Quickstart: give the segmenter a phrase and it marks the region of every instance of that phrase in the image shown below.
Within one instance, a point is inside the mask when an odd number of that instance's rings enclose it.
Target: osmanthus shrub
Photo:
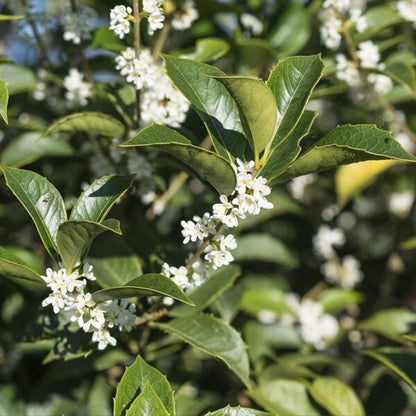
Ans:
[[[364,415],[371,407],[372,381],[388,368],[410,392],[415,389],[415,312],[399,307],[384,308],[356,324],[357,306],[366,296],[352,289],[364,278],[358,260],[350,254],[340,259],[336,252],[347,242],[342,230],[321,224],[313,242],[316,256],[324,261],[320,270],[332,287],[320,282],[302,296],[298,296],[309,283],[298,283],[302,290],[290,292],[287,280],[267,272],[269,263],[277,265],[282,272],[300,267],[296,251],[257,225],[282,212],[299,213],[300,207],[280,189],[287,181],[308,181],[315,173],[367,161],[386,161],[404,166],[416,162],[416,157],[403,148],[390,132],[371,123],[345,123],[321,133],[316,124],[318,114],[309,102],[312,96],[329,87],[319,84],[323,75],[333,74],[364,101],[369,90],[390,112],[393,108],[385,96],[395,81],[409,86],[411,76],[383,64],[374,44],[370,40],[375,17],[347,1],[323,1],[321,36],[325,46],[334,51],[345,41],[350,57],[339,54],[326,67],[319,53],[286,57],[279,39],[276,55],[280,57],[262,77],[229,74],[207,62],[226,56],[230,45],[215,37],[197,39],[194,52],[175,50],[163,51],[171,30],[188,30],[204,9],[203,2],[138,0],[111,8],[109,29],[96,27],[97,12],[75,0],[60,19],[64,41],[77,45],[99,46],[112,52],[111,60],[104,54],[114,84],[109,85],[90,70],[84,48],[77,52],[81,70],[72,66],[58,82],[53,74],[47,53],[42,57],[49,67],[44,85],[33,92],[36,100],[56,83],[66,100],[57,99],[38,129],[22,135],[4,149],[0,159],[4,183],[31,218],[45,250],[32,243],[43,258],[41,267],[23,247],[0,247],[0,274],[35,294],[37,320],[18,345],[23,353],[46,353],[43,363],[54,367],[49,379],[66,382],[65,372],[87,386],[88,414],[110,414],[108,398],[113,396],[113,415],[244,416],[269,415]],[[87,160],[95,177],[79,195],[47,179],[48,165],[41,165],[41,174],[21,167],[47,157],[70,157],[77,160],[68,178]],[[184,205],[191,214],[168,226],[161,221],[159,229],[150,225],[155,215],[160,214],[188,177],[195,177],[192,187],[206,186],[211,195],[204,202],[193,200]],[[251,31],[260,33],[255,16],[243,17],[237,5],[208,2],[218,13],[234,11]],[[307,27],[318,2],[314,2],[309,14],[296,2],[279,11],[287,18],[301,20]],[[377,348],[360,349],[360,331],[379,334],[396,343]],[[15,114],[8,107],[9,88],[18,85],[0,80],[0,115],[6,124]],[[350,353],[356,363],[369,358],[383,365],[369,369],[350,364],[340,345],[348,338],[357,347]],[[167,186],[156,172],[159,167],[183,171]],[[68,412],[81,409],[64,400],[42,412]],[[233,46],[265,51],[268,47],[239,38]],[[122,233],[133,235],[140,249],[135,251],[121,238]],[[153,203],[153,217],[138,207],[137,193],[144,203]],[[267,37],[270,44],[286,23],[282,19]],[[14,312],[12,299],[2,311],[6,321]],[[78,148],[65,140],[66,134],[81,138]],[[246,264],[253,261],[261,272],[249,274]],[[402,15],[407,2],[399,1],[394,13]],[[13,400],[13,391],[5,389],[7,407]],[[25,16],[36,36],[40,36],[29,14]],[[140,231],[128,229],[139,216]],[[3,68],[12,80],[13,63]],[[162,187],[165,200],[154,195]],[[185,121],[193,116],[194,130]],[[32,414],[37,407],[28,397]],[[66,359],[74,367],[60,366]],[[101,164],[93,157],[102,154]],[[110,212],[120,219],[108,218]]]

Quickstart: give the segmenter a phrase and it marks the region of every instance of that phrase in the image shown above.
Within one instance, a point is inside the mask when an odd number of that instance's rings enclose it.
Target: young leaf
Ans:
[[[7,82],[0,78],[0,116],[4,121],[7,125],[8,123],[7,108],[9,98],[9,94],[7,84]]]
[[[134,363],[126,369],[118,385],[114,401],[114,416],[121,416],[144,388],[147,383],[151,386],[170,416],[175,415],[175,409],[173,391],[165,376],[156,369],[145,362],[139,354]]]
[[[210,315],[200,314],[198,315],[186,316],[182,318],[176,318],[164,324],[160,323],[154,323],[153,325],[162,329],[167,332],[176,336],[200,350],[223,361],[238,377],[248,388],[250,386],[249,371],[249,364],[245,346],[238,332],[227,323]]]
[[[124,135],[125,129],[124,125],[117,119],[107,114],[98,112],[83,112],[73,114],[60,118],[50,125],[43,135],[46,136],[56,132],[77,132],[81,131],[98,134],[111,137],[121,137]]]
[[[41,134],[36,132],[27,132],[13,139],[3,151],[0,157],[0,164],[3,164],[7,166],[20,167],[32,163],[41,158],[50,156],[59,157],[71,156],[74,154],[74,150],[70,144],[65,140],[58,138],[53,138],[47,137],[40,141]]]
[[[299,56],[291,57],[281,60],[271,71],[267,84],[274,94],[280,116],[278,128],[273,143],[275,145],[286,138],[296,126],[312,93],[314,88],[322,76],[324,65],[319,55],[313,55],[309,56]]]
[[[128,141],[122,144],[123,147],[146,146],[153,146],[172,155],[191,168],[198,176],[202,180],[207,182],[215,188],[219,194],[230,194],[234,189],[236,185],[236,178],[234,170],[227,160],[213,152],[194,145],[182,135],[166,126],[154,124],[142,130],[135,136]]]
[[[412,387],[416,392],[416,354],[410,350],[406,351],[400,348],[388,347],[384,347],[373,350],[367,350],[362,352],[362,353],[371,357],[382,363],[395,373],[399,377]]]
[[[60,224],[67,220],[67,217],[63,200],[57,189],[45,178],[31,171],[3,166],[0,169],[2,170],[6,180],[6,184],[24,207],[33,220],[45,247],[51,256],[57,259],[56,235]]]
[[[216,270],[212,273],[206,281],[189,293],[189,297],[196,306],[192,307],[185,305],[180,305],[173,307],[169,315],[176,317],[192,313],[197,313],[199,312],[208,306],[219,296],[231,286],[240,274],[240,269],[234,265],[229,265]]]
[[[308,387],[309,392],[313,398],[333,416],[345,415],[364,416],[365,414],[362,404],[356,395],[353,389],[339,380],[333,377],[317,377]]]
[[[236,103],[223,84],[210,76],[221,76],[226,75],[222,71],[215,67],[194,61],[165,55],[164,57],[167,73],[179,89],[191,103],[193,107],[204,123],[209,133],[215,149],[217,153],[231,161],[236,157],[244,157],[247,142],[245,137]]]
[[[305,384],[299,381],[284,379],[278,379],[261,384],[251,391],[249,392],[249,396],[255,401],[263,407],[268,410],[279,415],[296,416],[300,415],[317,416],[320,414],[313,404],[310,398],[309,398]]]
[[[121,234],[118,220],[106,220],[105,222],[99,223],[91,221],[67,221],[61,224],[59,227],[56,238],[57,242],[58,251],[67,270],[72,270],[76,263],[84,258],[93,240],[104,231],[111,231],[117,234]]]
[[[9,251],[0,246],[0,275],[10,278],[15,279],[23,279],[42,284],[46,284],[45,283],[38,273],[37,273],[28,266],[19,258]]]
[[[405,151],[399,143],[395,141],[390,132],[380,129],[373,125],[363,125],[344,125],[336,127],[302,154],[295,161],[283,174],[277,177],[277,181],[281,182],[298,176],[317,171],[329,169],[345,164],[354,163],[366,160],[377,160],[388,159],[406,162],[416,162],[416,157]]]
[[[257,410],[247,408],[243,408],[239,406],[235,407],[227,406],[227,407],[217,410],[216,411],[207,413],[205,416],[271,416],[271,414]]]
[[[22,15],[16,15],[0,14],[0,22],[12,20],[19,20],[24,18],[24,16]]]
[[[97,222],[101,222],[106,216],[115,203],[121,198],[132,184],[135,175],[108,175],[100,178],[96,180],[80,195],[73,208],[70,215],[70,220],[88,220]]]
[[[126,410],[125,416],[170,416],[157,394],[156,394],[149,381],[147,381],[144,386],[142,391],[138,397],[134,400],[130,407]]]
[[[246,136],[248,139],[252,150],[255,156],[258,156],[270,143],[274,135],[278,117],[278,111],[275,99],[271,90],[262,80],[252,78],[236,76],[216,76],[215,78],[224,84],[236,102],[239,110],[241,119]]]
[[[97,302],[101,302],[112,299],[148,296],[167,296],[187,304],[192,305],[194,304],[183,291],[169,278],[160,274],[145,274],[132,280],[124,285],[100,290],[93,293],[93,299]]]

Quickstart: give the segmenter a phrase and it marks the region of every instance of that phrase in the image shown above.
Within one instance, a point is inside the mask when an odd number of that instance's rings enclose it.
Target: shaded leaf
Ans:
[[[112,299],[148,296],[156,296],[154,295],[168,296],[179,301],[192,305],[194,304],[183,291],[174,283],[172,279],[160,274],[144,274],[128,282],[124,285],[100,290],[93,293],[93,299],[97,302],[101,302]]]
[[[148,380],[139,396],[135,399],[125,414],[127,416],[169,416],[169,414],[161,401],[157,395]]]
[[[7,84],[7,82],[0,78],[0,116],[6,124],[8,124],[7,107],[8,106],[9,94]]]
[[[335,314],[349,305],[356,305],[360,303],[364,300],[364,296],[360,292],[337,288],[330,288],[320,293],[318,300],[322,305],[325,312],[331,314]]]
[[[25,66],[16,65],[11,63],[0,64],[0,76],[7,84],[9,94],[12,95],[19,93],[33,90],[36,87],[37,83],[34,73],[32,70]]]
[[[199,315],[193,315],[174,319],[166,323],[154,323],[153,325],[169,333],[177,336],[182,340],[190,344],[200,350],[223,361],[238,377],[246,386],[250,387],[249,370],[249,364],[245,346],[238,332],[227,323],[210,315],[201,314]]]
[[[219,194],[230,194],[234,189],[236,185],[236,176],[233,168],[227,160],[213,152],[194,145],[186,138],[174,130],[162,125],[154,124],[142,130],[135,136],[128,141],[122,144],[123,147],[146,146],[154,146],[172,155],[191,168],[201,180],[207,182],[215,188]]]
[[[224,55],[229,51],[230,47],[228,43],[221,38],[207,38],[197,39],[194,52],[184,55],[183,54],[183,58],[190,59],[200,62],[204,62],[217,59]]]
[[[61,118],[52,123],[44,133],[43,136],[47,136],[57,132],[77,132],[81,131],[89,133],[93,133],[111,137],[121,137],[124,135],[125,129],[124,125],[117,119],[107,114],[98,112],[84,112],[80,113],[75,113]]]
[[[148,382],[159,398],[162,404],[171,416],[175,414],[175,408],[173,395],[173,391],[166,377],[155,368],[146,363],[139,354],[134,363],[129,367],[127,367],[118,385],[114,401],[114,416],[119,416],[123,415],[125,411],[145,387]]]
[[[413,67],[407,63],[392,63],[385,68],[382,72],[408,89],[410,93],[416,97],[416,73]]]
[[[227,407],[217,410],[216,411],[207,413],[206,416],[272,416],[268,413],[257,410],[247,408],[243,408],[239,406],[235,407],[227,406]]]
[[[88,220],[97,222],[101,222],[105,218],[112,207],[126,192],[132,184],[134,179],[134,175],[108,175],[100,178],[94,181],[80,196],[72,209],[70,216],[70,220]]]
[[[0,168],[2,170],[6,180],[6,184],[24,207],[33,220],[45,247],[51,256],[57,259],[56,235],[59,227],[67,218],[64,203],[61,196],[57,190],[47,179],[36,173],[26,170],[2,166]]]
[[[106,379],[104,375],[98,375],[95,379],[88,396],[87,409],[89,416],[112,416],[112,413],[110,405],[111,401],[110,399],[112,394],[113,388],[109,384]]]

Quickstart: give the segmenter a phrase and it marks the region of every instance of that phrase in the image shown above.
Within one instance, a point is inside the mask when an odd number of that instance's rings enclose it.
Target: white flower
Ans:
[[[68,75],[64,79],[64,86],[67,91],[65,95],[66,98],[76,104],[83,106],[87,105],[88,101],[87,99],[92,96],[92,87],[90,83],[85,81],[83,75],[75,68],[71,68]]]
[[[129,33],[130,29],[130,23],[128,19],[132,12],[131,7],[127,7],[123,5],[119,5],[110,10],[110,24],[109,28],[114,31],[115,34],[121,39],[123,39],[125,35]]]
[[[60,15],[60,22],[63,27],[63,38],[67,41],[71,41],[75,44],[80,44],[84,40],[89,40],[91,37],[91,33],[94,29],[97,16],[96,12],[86,5],[79,3],[77,6],[77,13],[74,13],[70,7],[65,7]]]
[[[335,58],[336,58],[336,77],[340,80],[344,81],[350,86],[357,86],[361,84],[362,80],[358,69],[353,62],[348,60],[345,55],[341,54],[337,54]]]
[[[367,40],[369,41],[362,42],[358,45],[358,49],[357,54],[360,60],[361,67],[366,68],[377,68],[382,69],[379,64],[381,58],[379,50],[377,46],[371,40]]]
[[[113,346],[115,346],[117,342],[115,338],[111,336],[110,332],[106,329],[99,329],[101,330],[94,331],[92,337],[92,342],[94,342],[98,343],[98,349],[100,350],[104,350],[109,344]]]
[[[320,27],[320,31],[321,39],[324,44],[328,49],[335,50],[340,46],[342,38],[340,31],[342,26],[342,22],[337,16],[333,9],[325,9],[320,13],[320,18],[322,22]]]
[[[198,10],[196,9],[195,4],[193,0],[185,0],[178,8],[175,12],[172,19],[172,27],[177,30],[185,30],[191,27],[192,24],[199,16]]]
[[[406,20],[410,22],[413,22],[413,27],[416,28],[416,0],[402,0],[397,2],[395,6],[400,16],[401,16]]]
[[[362,15],[362,10],[359,8],[352,8],[349,12],[351,21],[355,24],[355,26],[356,30],[360,33],[364,32],[367,28],[368,26],[368,22],[366,17]]]
[[[373,84],[374,90],[381,94],[384,94],[390,91],[393,87],[393,83],[390,77],[387,76],[382,74],[381,74],[372,73],[367,76],[368,83]]]
[[[212,268],[215,269],[219,268],[226,265],[230,264],[234,259],[230,252],[228,251],[218,250],[215,246],[211,245],[210,245],[204,250],[208,253],[205,256],[205,260],[212,264]]]
[[[186,267],[182,266],[178,268],[173,266],[169,266],[169,264],[165,263],[162,266],[162,270],[161,274],[165,275],[166,277],[170,277],[174,282],[177,285],[183,289],[190,287],[190,284],[188,276],[188,271]]]
[[[241,21],[241,23],[245,29],[247,29],[252,32],[253,36],[257,36],[261,34],[264,28],[263,22],[253,15],[248,13],[242,13],[240,17]]]
[[[343,258],[341,263],[338,258],[333,258],[324,263],[321,267],[321,270],[325,277],[328,282],[336,284],[340,286],[345,289],[353,289],[363,278],[363,274],[360,268],[360,263],[355,257],[348,255]]]
[[[305,196],[307,186],[311,184],[316,181],[317,175],[313,173],[305,175],[303,175],[295,178],[290,181],[288,185],[289,190],[295,199],[302,201],[306,199]]]
[[[143,0],[143,10],[148,14],[147,18],[148,22],[148,32],[150,36],[157,30],[162,28],[164,24],[165,17],[163,13],[163,9],[160,7],[162,3],[158,0]]]
[[[394,192],[389,195],[388,200],[388,207],[389,211],[396,215],[400,217],[406,217],[410,211],[415,198],[415,193],[411,190],[403,192]]]
[[[228,201],[227,195],[220,195],[220,201],[222,202],[213,205],[213,217],[219,220],[228,227],[231,228],[238,226],[238,218],[244,218],[244,214],[236,207]]]
[[[328,225],[321,225],[318,230],[317,234],[312,238],[315,253],[319,256],[325,259],[329,259],[335,256],[334,247],[341,247],[346,243],[346,238],[343,230],[339,228],[335,228],[331,229]]]

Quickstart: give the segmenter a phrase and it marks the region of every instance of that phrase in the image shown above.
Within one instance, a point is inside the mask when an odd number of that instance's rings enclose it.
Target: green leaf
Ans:
[[[22,15],[16,15],[0,14],[0,22],[14,20],[19,20],[24,18],[24,16]]]
[[[400,335],[412,332],[416,325],[416,313],[406,309],[388,309],[377,312],[359,324],[359,328],[375,332],[393,340],[402,341]]]
[[[194,52],[184,55],[183,54],[183,58],[190,59],[200,62],[206,62],[211,60],[215,60],[223,56],[229,51],[230,47],[228,43],[221,38],[207,38],[197,39]]]
[[[57,242],[58,251],[67,270],[72,270],[75,265],[78,261],[82,261],[88,250],[93,240],[104,231],[111,231],[117,234],[121,234],[118,220],[107,220],[102,223],[99,223],[91,221],[67,221],[61,224],[59,227],[56,238]]]
[[[126,369],[118,385],[114,401],[114,416],[121,416],[139,394],[140,390],[144,390],[146,384],[148,383],[159,398],[162,404],[171,416],[175,414],[175,409],[173,391],[165,376],[156,369],[144,361],[142,357],[138,355],[134,363]]]
[[[2,170],[6,180],[6,184],[24,207],[33,220],[45,247],[51,256],[57,259],[56,235],[60,224],[67,220],[67,217],[63,200],[57,189],[45,178],[31,171],[3,166],[0,169]]]
[[[114,33],[114,32],[107,27],[103,26],[94,31],[92,42],[89,47],[92,49],[99,49],[101,48],[115,52],[120,52],[125,49],[125,46]]]
[[[33,270],[27,265],[18,257],[11,252],[7,250],[0,246],[0,275],[10,278],[15,279],[21,279],[28,280],[34,282],[43,284],[45,283],[38,273]]]
[[[284,379],[278,379],[259,385],[253,390],[249,392],[249,396],[260,405],[266,409],[276,414],[288,416],[297,416],[301,415],[316,416],[320,414],[313,404],[310,398],[309,398],[305,384],[299,381]]]
[[[205,416],[272,416],[268,413],[252,409],[239,407],[241,406],[235,407],[228,406],[221,409],[217,410],[216,411],[207,413]]]
[[[153,325],[169,333],[177,336],[182,340],[190,344],[200,350],[223,361],[238,377],[248,388],[250,386],[249,371],[249,364],[245,346],[238,332],[227,323],[210,315],[201,314],[174,319],[166,323],[154,323]]]
[[[164,57],[167,73],[179,89],[191,103],[193,107],[204,123],[210,135],[215,150],[219,154],[227,159],[232,161],[234,157],[238,157],[242,158],[244,156],[247,143],[245,137],[239,114],[237,105],[232,97],[223,84],[211,76],[224,76],[225,74],[216,67],[190,60],[183,59],[165,55]]]
[[[268,38],[269,42],[275,47],[277,48],[278,56],[282,57],[296,54],[298,52],[304,47],[310,36],[311,32],[311,25],[309,16],[306,8],[302,5],[298,3],[290,3],[279,15],[276,24],[272,29]]]
[[[254,260],[271,262],[277,264],[282,264],[291,267],[296,267],[298,263],[297,257],[291,252],[283,242],[267,234],[248,234],[237,239],[237,248],[233,251],[233,255],[236,261],[252,261]]]
[[[10,95],[33,90],[37,86],[37,81],[35,76],[32,70],[25,66],[22,66],[9,63],[0,65],[0,76],[8,85],[8,90]]]
[[[197,313],[209,306],[215,299],[232,286],[232,285],[241,272],[237,266],[233,265],[229,265],[216,270],[210,274],[208,278],[204,283],[197,287],[191,292],[187,293],[189,297],[196,306],[192,307],[185,305],[180,305],[173,307],[169,315],[176,317],[192,313]]]
[[[0,157],[0,163],[7,166],[20,167],[32,163],[41,158],[50,156],[59,157],[71,156],[74,154],[74,150],[70,144],[64,139],[47,137],[40,140],[42,134],[35,132],[27,132],[13,139],[3,151]]]
[[[91,387],[88,397],[87,407],[87,411],[89,416],[112,416],[112,413],[110,405],[110,398],[112,394],[113,390],[112,386],[108,383],[104,375],[98,375],[95,379]]]
[[[142,130],[135,136],[128,141],[122,144],[123,147],[146,146],[154,146],[172,155],[191,168],[201,180],[207,182],[215,188],[219,194],[230,194],[234,189],[236,185],[236,176],[233,168],[227,160],[213,152],[194,145],[186,138],[174,130],[162,125],[154,124]]]
[[[339,380],[333,377],[318,377],[308,386],[309,392],[313,398],[333,416],[364,416],[365,414],[362,404],[356,395],[353,389]]]
[[[6,124],[8,124],[7,107],[8,106],[9,94],[7,84],[7,82],[0,78],[0,115]]]
[[[142,275],[141,261],[134,251],[126,244],[122,238],[113,234],[105,234],[95,240],[87,258],[87,262],[91,264],[94,268],[94,273],[97,278],[97,283],[104,288],[108,288],[118,286],[122,286],[136,277]]]
[[[98,112],[83,112],[69,115],[61,118],[52,123],[42,136],[47,136],[57,132],[76,132],[83,131],[83,132],[99,134],[104,136],[120,138],[125,134],[125,126],[117,119],[107,114]]]
[[[135,399],[125,414],[127,416],[169,416],[168,412],[152,387],[149,381],[147,381],[144,386],[142,391],[139,396]]]
[[[288,136],[283,140],[279,142],[270,155],[265,165],[262,169],[260,175],[267,178],[270,181],[284,172],[291,163],[297,158],[301,151],[300,141],[309,133],[317,116],[316,112],[306,110],[302,115],[296,126]]]
[[[364,296],[360,292],[347,290],[338,288],[332,288],[324,291],[320,293],[318,300],[322,305],[325,312],[330,314],[334,314],[340,311],[349,305],[355,305],[360,303],[364,300]]]
[[[101,222],[107,215],[113,206],[126,192],[132,184],[134,179],[134,175],[108,175],[100,178],[94,181],[80,196],[76,202],[71,212],[70,217],[71,220],[88,220],[97,222]]]
[[[378,160],[387,159],[411,162],[416,162],[416,157],[405,151],[399,143],[395,141],[390,132],[380,129],[373,125],[359,124],[357,125],[345,125],[339,126],[332,130],[302,154],[299,157],[285,172],[276,179],[280,182],[309,173],[333,168],[341,165],[358,162],[366,160]]]
[[[240,303],[240,307],[245,311],[255,316],[265,310],[273,312],[278,316],[284,313],[291,314],[291,309],[287,303],[287,294],[279,290],[272,288],[254,288],[250,289],[246,289]]]
[[[386,67],[383,71],[379,71],[388,76],[402,85],[406,88],[416,97],[416,73],[413,67],[407,63],[392,63]]]
[[[273,143],[276,145],[287,137],[297,125],[301,117],[305,107],[312,93],[314,88],[322,76],[324,65],[319,55],[312,55],[310,56],[303,56],[291,57],[281,60],[272,70],[269,76],[267,83],[274,95],[277,103],[277,107],[280,115],[278,127]]]
[[[215,78],[224,84],[236,102],[240,113],[240,116],[247,139],[248,138],[251,149],[256,157],[268,146],[273,138],[277,124],[278,112],[275,99],[272,92],[268,86],[260,79],[236,76],[216,76]]]
[[[150,273],[152,274],[145,274],[134,279],[122,286],[108,288],[97,291],[93,293],[93,299],[97,302],[101,302],[112,299],[148,296],[153,296],[157,295],[162,296],[167,296],[187,304],[192,305],[194,304],[177,285],[169,278],[163,275]]]
[[[413,390],[416,390],[416,354],[409,350],[407,351],[400,348],[388,347],[384,347],[373,350],[368,350],[362,351],[362,353],[371,357],[382,363],[413,388]]]

